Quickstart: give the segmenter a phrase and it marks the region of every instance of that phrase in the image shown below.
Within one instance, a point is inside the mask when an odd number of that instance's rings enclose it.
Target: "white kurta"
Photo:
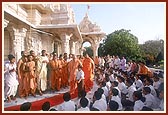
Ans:
[[[17,92],[17,88],[19,83],[18,82],[16,71],[13,72],[9,72],[10,70],[15,69],[16,70],[16,63],[12,64],[9,62],[5,64],[4,80],[5,85],[5,89],[4,94],[5,92],[5,97],[11,96],[11,95],[15,96]]]
[[[146,99],[144,103],[144,105],[150,108],[154,109],[158,108],[158,107],[160,103],[159,104],[157,100],[151,93],[146,95],[145,94],[145,99]]]
[[[157,97],[157,94],[153,86],[151,85],[147,86],[146,84],[146,87],[149,87],[151,90],[151,94],[156,97]]]
[[[93,105],[93,107],[100,110],[101,111],[106,111],[107,109],[107,105],[106,100],[105,100],[101,98],[101,99],[95,101]]]
[[[164,111],[164,100],[162,99],[159,106],[160,109],[158,110]]]
[[[111,100],[112,100],[117,102],[119,106],[118,110],[122,110],[123,108],[123,107],[121,103],[121,99],[118,95],[116,96],[112,96]]]
[[[134,91],[136,91],[136,89],[134,85],[130,85],[132,86],[128,87],[128,100],[132,101],[133,102],[134,102],[133,95]]]
[[[80,108],[76,111],[89,111],[91,110],[87,107],[83,108],[83,107]]]
[[[43,63],[43,61],[45,61],[49,62],[48,57],[46,56],[40,56],[39,60],[38,61],[38,65],[37,70],[39,75],[38,76],[38,84],[37,82],[38,86],[38,89],[42,89],[40,90],[45,91],[47,88],[47,63]]]
[[[160,81],[156,81],[158,82],[153,82],[153,85],[154,89],[158,89],[161,83]]]
[[[110,81],[108,81],[107,83],[106,81],[106,86],[108,89],[108,91],[110,91],[111,85]]]
[[[144,106],[144,103],[140,100],[136,100],[138,101],[135,101],[134,107],[134,111],[141,111]]]
[[[107,87],[106,86],[101,88],[105,91],[104,92],[105,97],[108,97],[109,93],[109,91]]]
[[[141,80],[139,79],[137,80],[135,80],[136,88],[138,89],[143,87],[143,84]]]
[[[76,78],[76,80],[84,79],[84,73],[81,69],[80,71],[77,71]]]
[[[120,59],[118,58],[117,57],[114,61],[115,70],[116,69],[118,69],[120,65]]]
[[[69,100],[70,101],[64,102],[59,106],[58,110],[61,111],[75,111],[75,103],[73,101]]]
[[[120,63],[120,69],[122,69],[122,71],[125,71],[126,65],[126,59],[122,59]]]
[[[109,77],[111,82],[117,81],[117,78],[113,76],[115,75],[113,74],[112,73]]]
[[[112,87],[115,88],[118,90],[118,95],[120,99],[121,97],[121,92],[118,87]]]
[[[122,82],[118,84],[118,87],[121,92],[121,93],[126,94],[127,94],[128,90],[127,92],[127,87],[124,82]]]

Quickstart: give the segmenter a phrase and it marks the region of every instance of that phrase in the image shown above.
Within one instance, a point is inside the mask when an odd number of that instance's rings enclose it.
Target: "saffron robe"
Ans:
[[[85,81],[85,88],[86,90],[90,90],[93,86],[93,81],[94,73],[93,75],[94,69],[94,63],[92,59],[90,58],[84,58],[83,63],[83,68],[82,68],[84,72],[85,77],[84,75]]]
[[[54,59],[52,61],[51,59],[49,63],[50,67],[51,71],[50,69],[51,75],[50,73],[51,77],[50,75],[51,87],[52,91],[53,90],[57,89],[55,90],[60,90],[61,80],[59,73],[59,70],[60,64],[59,60],[55,59],[57,60]]]
[[[70,91],[71,91],[75,90],[76,86],[76,74],[78,70],[78,66],[81,64],[82,66],[82,63],[78,60],[80,59],[74,59],[76,60],[71,60],[68,65],[69,79],[70,87]]]

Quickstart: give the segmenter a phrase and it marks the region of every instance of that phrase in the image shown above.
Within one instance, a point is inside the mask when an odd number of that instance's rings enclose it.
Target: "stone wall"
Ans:
[[[19,4],[8,3],[4,4],[5,14],[6,12],[6,14],[4,18],[4,23],[5,27],[8,32],[5,32],[4,39],[5,45],[6,43],[5,50],[5,54],[3,55],[7,56],[9,52],[15,55],[16,55],[17,61],[21,56],[20,52],[24,50],[28,52],[33,49],[39,56],[41,54],[41,50],[45,49],[49,53],[53,52],[54,50],[54,45],[56,42],[56,48],[58,55],[65,53],[74,53],[78,55],[82,54],[81,43],[82,45],[82,40],[86,38],[81,38],[81,35],[80,31],[84,32],[91,32],[100,31],[100,29],[98,25],[94,24],[90,21],[89,22],[88,16],[85,16],[83,21],[82,22],[80,26],[79,24],[81,30],[79,31],[78,26],[75,21],[75,16],[73,10],[70,6],[69,4]],[[92,39],[93,42],[95,37],[93,37],[89,35]],[[97,52],[97,45],[99,44],[95,44],[96,49],[95,49]],[[55,37],[56,34],[58,34],[58,37]],[[39,28],[43,26],[45,28]],[[95,56],[98,53],[94,53]],[[88,30],[86,31],[83,30]]]

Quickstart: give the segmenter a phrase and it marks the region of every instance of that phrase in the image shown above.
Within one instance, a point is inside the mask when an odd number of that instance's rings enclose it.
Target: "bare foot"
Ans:
[[[16,100],[16,97],[13,97],[12,100]]]
[[[39,95],[42,96],[44,94],[40,91],[39,90]]]
[[[11,101],[12,100],[7,100],[7,103],[10,103]]]
[[[7,103],[11,102],[11,100],[10,96],[8,97],[7,98]]]

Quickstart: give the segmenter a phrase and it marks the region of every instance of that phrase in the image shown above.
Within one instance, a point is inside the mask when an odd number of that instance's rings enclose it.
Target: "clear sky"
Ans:
[[[109,2],[108,5],[105,1],[105,3],[92,2],[94,3],[71,3],[71,5],[74,11],[77,24],[79,24],[85,15],[87,11],[87,5],[89,4],[90,8],[88,12],[89,17],[90,19],[93,23],[95,22],[101,27],[102,31],[106,33],[107,35],[115,31],[116,30],[125,29],[130,30],[132,34],[138,37],[138,40],[140,44],[141,44],[148,40],[165,39],[166,27],[166,9],[165,4],[167,3],[162,2],[152,3],[154,2],[134,3],[119,3]]]

